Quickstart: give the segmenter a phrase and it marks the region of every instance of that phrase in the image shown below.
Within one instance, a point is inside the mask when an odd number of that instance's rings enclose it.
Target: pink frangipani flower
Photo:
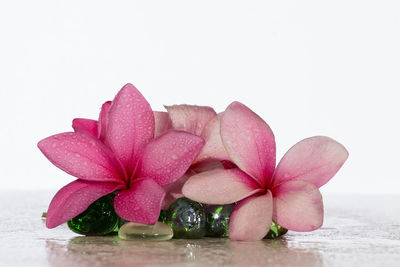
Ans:
[[[171,123],[171,127],[176,130],[182,130],[196,135],[201,137],[205,140],[205,144],[192,164],[193,166],[206,163],[225,160],[229,160],[229,156],[226,152],[221,140],[220,131],[220,115],[215,112],[213,108],[207,106],[185,105],[180,105],[166,106]]]
[[[48,211],[46,223],[48,228],[53,228],[67,221],[83,212],[92,203],[99,198],[110,193],[119,190],[114,200],[114,207],[117,214],[125,220],[147,224],[153,224],[157,221],[165,192],[162,186],[175,182],[185,173],[204,144],[204,140],[199,137],[189,133],[171,130],[164,133],[154,139],[155,126],[153,112],[149,104],[136,88],[130,84],[126,84],[119,92],[113,101],[104,104],[100,113],[99,121],[83,119],[74,119],[73,126],[76,132],[61,133],[44,139],[38,143],[38,147],[49,160],[57,167],[78,178],[58,191],[51,202]]]
[[[73,120],[72,126],[75,132],[80,132],[88,134],[104,142],[105,138],[106,127],[108,114],[108,110],[112,102],[113,101],[106,101],[102,106],[98,121],[90,119],[81,118],[77,118]],[[162,186],[166,193],[162,205],[162,209],[166,210],[170,205],[173,202],[178,198],[183,197],[181,190],[182,186],[193,172],[189,170],[186,174],[177,180],[173,183],[166,185]],[[157,137],[168,130],[173,129],[171,120],[169,115],[167,112],[157,111],[153,111],[154,118],[155,124],[155,129],[154,136]],[[175,129],[178,130],[185,130],[183,129]]]
[[[227,169],[217,169],[200,173],[191,177],[184,185],[182,191],[186,197],[199,202],[209,204],[227,204],[238,202],[231,216],[229,227],[229,237],[234,240],[260,240],[265,236],[269,229],[272,220],[289,230],[298,231],[311,231],[320,227],[323,222],[323,208],[322,197],[318,189],[332,178],[348,157],[348,152],[341,144],[327,137],[318,136],[305,139],[294,145],[284,156],[275,169],[276,154],[275,138],[269,126],[256,114],[244,105],[238,102],[234,102],[228,106],[222,117],[220,132],[223,144],[231,160],[239,168]]]
[[[194,160],[190,168],[182,178],[171,184],[163,187],[166,191],[166,196],[164,200],[163,209],[168,209],[169,205],[177,199],[183,197],[182,191],[182,187],[189,177],[197,173],[216,168],[224,168],[220,162],[222,160],[228,160],[229,158],[222,143],[219,130],[220,128],[219,116],[212,107],[205,106],[189,105],[184,104],[180,105],[165,106],[168,112],[169,113],[158,112],[158,123],[160,131],[164,131],[170,129],[178,130],[188,132],[199,136],[205,140],[205,143],[198,155]],[[167,114],[168,119],[164,117]]]

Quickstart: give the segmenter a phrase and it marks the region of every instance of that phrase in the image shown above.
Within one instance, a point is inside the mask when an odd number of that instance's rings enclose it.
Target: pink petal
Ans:
[[[268,185],[273,174],[275,166],[275,153],[276,151],[274,135],[269,126],[256,114],[244,105],[238,102],[234,102],[228,106],[221,119],[221,134],[223,143],[232,161],[241,169],[258,181],[263,187]]]
[[[108,116],[108,112],[110,107],[112,103],[112,101],[106,101],[102,106],[101,111],[99,115],[98,126],[99,124],[98,131],[98,138],[102,141],[104,141],[106,137],[106,133]]]
[[[320,228],[323,222],[323,206],[322,197],[317,187],[310,183],[298,180],[294,180],[283,183],[273,189],[274,203],[274,210],[273,219],[281,226],[290,230],[302,232],[314,230]]]
[[[348,157],[348,153],[344,146],[330,138],[322,136],[317,136],[302,140],[293,146],[283,157],[277,167],[274,176],[274,184],[276,185],[291,180],[303,180],[314,184],[315,186],[320,187],[329,181],[341,167]]]
[[[135,167],[134,163],[142,148],[154,137],[154,119],[153,112],[149,104],[136,88],[131,84],[127,83],[119,92],[113,101],[108,113],[108,121],[106,133],[106,139],[107,143],[114,152],[118,158],[127,169],[130,174]]]
[[[72,125],[73,128],[75,132],[78,132],[87,134],[97,138],[98,124],[98,123],[96,120],[86,119],[77,118],[73,120]]]
[[[182,193],[182,188],[185,183],[191,176],[195,174],[194,172],[189,169],[187,173],[173,183],[163,186],[163,188],[166,193],[163,203],[162,208],[163,210],[167,210],[169,207],[176,199],[184,197]]]
[[[177,130],[180,130],[195,134],[200,136],[204,128],[209,121],[216,116],[216,112],[210,107],[205,106],[185,105],[174,105],[172,106],[165,106],[171,119],[173,128]]]
[[[129,221],[145,224],[152,224],[156,223],[160,213],[161,207],[165,193],[162,187],[151,179],[147,178],[140,178],[133,182],[130,189],[120,191],[114,200],[114,207],[117,214],[122,218]]]
[[[198,156],[193,163],[197,163],[203,161],[214,160],[218,160],[220,161],[225,160],[229,160],[229,157],[222,142],[220,131],[220,114],[209,121],[204,128],[201,136],[206,142],[203,148],[200,152]]]
[[[197,136],[186,132],[171,130],[155,139],[145,147],[142,155],[141,160],[136,177],[149,177],[156,181],[159,185],[164,185],[172,183],[184,175],[204,144],[204,140]]]
[[[239,202],[235,207],[231,215],[229,225],[229,237],[231,240],[244,241],[254,241],[261,240],[268,232],[271,224],[273,207],[272,196],[269,190],[267,193],[262,195],[254,195]]]
[[[223,169],[216,169],[205,172],[192,176],[184,185],[182,191],[183,195],[195,201],[208,204],[229,204],[243,199],[258,192],[262,191],[254,180],[243,172],[238,169],[231,169],[227,170]]]
[[[77,180],[70,183],[59,190],[53,198],[48,209],[46,220],[46,226],[49,228],[53,228],[75,217],[87,209],[89,205],[101,197],[122,188],[117,184],[107,183],[89,182],[87,181]]]
[[[124,177],[118,162],[113,155],[110,149],[105,146],[102,142],[88,135],[77,132],[78,133],[63,133],[48,137],[42,140],[38,143],[38,147],[47,158],[56,166],[62,170],[78,178],[94,181],[115,182],[120,182],[122,177]]]
[[[172,123],[167,112],[155,111],[154,110],[155,128],[155,132],[154,136],[157,137],[166,131],[172,128]]]

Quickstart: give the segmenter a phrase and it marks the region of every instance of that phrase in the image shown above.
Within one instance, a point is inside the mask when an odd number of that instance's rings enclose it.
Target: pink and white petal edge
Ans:
[[[316,230],[322,226],[323,222],[323,214],[324,216],[323,207],[322,196],[317,187],[311,183],[299,180],[294,180],[283,183],[272,189],[274,206],[273,220],[283,227],[293,231],[304,232]]]
[[[214,169],[214,170],[203,172],[192,176],[185,184],[182,189],[182,192],[184,196],[198,202],[209,204],[229,204],[243,199],[258,192],[262,191],[254,180],[243,172],[238,169],[231,169],[227,170],[223,169]]]
[[[271,181],[275,166],[276,148],[274,134],[268,125],[256,114],[244,105],[238,102],[232,102],[227,108],[221,118],[221,133],[222,141],[228,154],[233,162],[242,170],[251,176],[263,187],[268,185]]]
[[[348,152],[343,145],[328,137],[322,136],[315,136],[303,140],[294,145],[283,157],[276,168],[274,176],[274,184],[275,186],[281,183],[292,180],[302,180],[312,183],[319,188],[330,180],[342,166],[348,157]]]
[[[242,241],[255,241],[260,240],[265,237],[269,230],[271,225],[273,208],[272,195],[270,191],[267,191],[267,193],[262,195],[254,195],[239,202],[235,207],[230,218],[229,229],[229,237],[231,240]]]

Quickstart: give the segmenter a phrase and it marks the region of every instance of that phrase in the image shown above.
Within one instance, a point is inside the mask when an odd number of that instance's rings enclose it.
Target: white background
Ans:
[[[53,134],[71,130],[71,120],[76,117],[97,118],[100,106],[104,101],[112,99],[116,92],[127,82],[134,83],[155,109],[161,110],[163,104],[187,103],[212,106],[222,112],[231,101],[238,100],[247,105],[267,121],[275,133],[279,158],[297,141],[313,135],[327,135],[344,144],[350,152],[350,157],[336,177],[324,186],[323,192],[400,193],[399,154],[400,142],[399,109],[400,69],[400,1],[136,1],[25,1],[0,1],[0,109],[1,127],[0,150],[0,187],[7,189],[57,189],[73,179],[49,163],[35,146],[39,140]]]

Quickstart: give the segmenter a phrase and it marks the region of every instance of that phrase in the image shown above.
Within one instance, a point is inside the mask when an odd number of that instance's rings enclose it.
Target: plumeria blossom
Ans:
[[[220,127],[220,115],[215,112],[213,108],[206,106],[189,105],[183,104],[181,105],[166,106],[168,119],[165,117],[165,113],[161,112],[158,113],[158,128],[161,132],[171,128],[177,130],[188,132],[197,135],[205,140],[205,144],[193,162],[190,168],[182,178],[171,184],[164,187],[166,191],[166,195],[163,206],[163,209],[167,209],[172,202],[177,199],[183,197],[182,190],[183,185],[191,176],[204,171],[217,168],[223,168],[223,165],[219,162],[230,159],[224,148],[219,131]]]
[[[98,121],[84,118],[77,118],[73,120],[72,125],[75,132],[80,132],[88,134],[102,141],[104,141],[108,112],[108,110],[112,102],[113,101],[106,101],[102,106]],[[189,169],[184,175],[173,183],[166,185],[162,186],[166,193],[162,205],[162,209],[167,210],[170,205],[177,199],[183,197],[181,190],[183,185],[191,175],[195,174],[194,170]],[[155,129],[154,136],[157,137],[168,130],[173,129],[172,122],[168,113],[169,112],[157,111],[153,111],[154,118],[155,122]],[[194,132],[189,131],[183,127],[181,130],[178,126],[175,130],[180,130],[188,132],[195,134]],[[203,109],[203,106],[198,108]]]
[[[104,195],[117,191],[114,201],[114,207],[117,214],[125,220],[147,224],[153,224],[157,221],[165,192],[162,186],[172,183],[183,176],[204,144],[204,140],[195,135],[181,131],[170,130],[154,138],[155,129],[154,114],[149,104],[136,88],[132,84],[127,84],[121,89],[112,102],[106,102],[102,107],[98,121],[83,119],[74,120],[73,126],[76,132],[61,133],[44,139],[38,143],[38,147],[53,164],[64,171],[78,178],[58,191],[51,202],[48,211],[46,223],[48,228],[53,228],[67,221],[83,212],[92,203]]]
[[[305,139],[294,145],[283,157],[276,168],[276,153],[275,138],[269,126],[256,114],[244,105],[238,102],[234,102],[227,107],[221,118],[220,132],[223,144],[231,160],[238,167],[230,169],[216,169],[200,173],[190,177],[183,187],[182,191],[185,196],[195,201],[208,204],[227,204],[238,202],[231,216],[229,227],[229,237],[234,240],[260,240],[265,236],[269,229],[272,220],[289,230],[298,231],[311,231],[320,227],[323,222],[323,208],[322,197],[318,189],[332,178],[344,163],[348,156],[347,150],[339,143],[327,137],[317,136]]]
[[[72,125],[75,132],[80,132],[88,134],[104,142],[108,112],[110,106],[113,101],[107,101],[102,106],[98,121],[84,118],[77,118],[73,120]],[[191,175],[195,174],[194,170],[189,170],[184,175],[173,183],[162,186],[166,193],[162,205],[162,209],[167,210],[170,205],[177,199],[183,197],[181,190],[183,185]],[[157,137],[163,133],[171,129],[181,130],[195,134],[197,134],[184,127],[178,127],[174,128],[168,112],[158,111],[153,111],[155,123],[155,129],[154,136]],[[205,107],[188,106],[198,110],[196,111],[206,109],[208,113],[213,108]],[[179,112],[173,114],[178,115],[176,119],[179,120]],[[190,116],[186,116],[190,122],[193,118],[189,119]],[[172,109],[173,110],[178,105],[174,105]],[[204,158],[205,153],[202,154]],[[186,106],[185,104],[180,106]],[[203,124],[203,121],[199,122]]]

